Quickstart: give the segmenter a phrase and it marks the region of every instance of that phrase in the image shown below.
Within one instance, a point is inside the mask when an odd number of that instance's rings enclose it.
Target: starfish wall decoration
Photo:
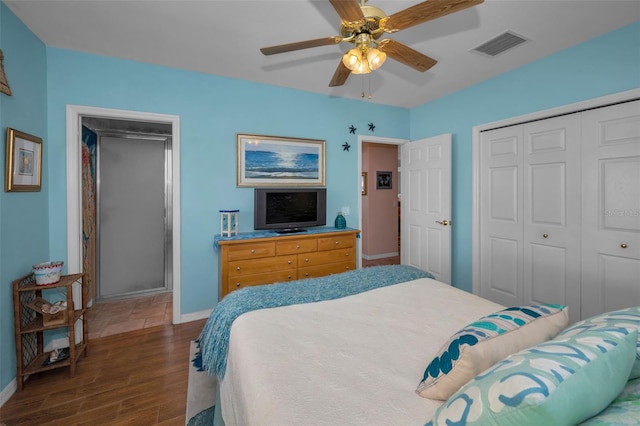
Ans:
[[[343,151],[349,151],[350,147],[351,146],[347,143],[349,142],[345,142],[342,146],[343,146]]]
[[[375,130],[375,126],[373,122],[370,122],[368,125],[369,131],[374,132]]]
[[[352,125],[349,127],[349,131],[351,134],[355,134],[355,133],[357,129],[357,128]]]

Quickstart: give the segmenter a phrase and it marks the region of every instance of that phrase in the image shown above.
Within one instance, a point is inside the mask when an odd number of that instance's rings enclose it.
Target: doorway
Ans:
[[[116,299],[149,295],[170,291],[173,272],[171,268],[171,223],[165,219],[165,212],[171,211],[171,185],[165,183],[171,181],[170,159],[171,151],[171,126],[163,123],[150,123],[93,117],[82,117],[83,134],[95,133],[95,150],[85,150],[95,157],[95,211],[85,212],[84,217],[95,217],[96,227],[96,252],[94,265],[86,263],[85,270],[95,269],[97,300]],[[91,192],[89,186],[84,183],[83,193]],[[82,210],[88,210],[91,206],[84,206]]]
[[[180,246],[180,123],[179,116],[172,115],[74,105],[67,105],[67,234],[67,249],[68,269],[69,273],[83,272],[83,255],[85,243],[85,237],[82,227],[83,222],[82,209],[84,195],[82,191],[83,175],[83,157],[81,132],[82,117],[97,117],[146,123],[163,123],[170,126],[172,149],[170,159],[171,178],[166,182],[171,184],[172,189],[171,198],[171,207],[166,213],[166,219],[171,225],[171,258],[166,260],[171,264],[172,276],[171,308],[172,324],[178,324],[183,321],[180,306],[180,292],[181,286],[180,273],[181,269]]]
[[[83,194],[92,194],[95,203],[83,203],[83,217],[95,221],[95,233],[87,232],[85,223],[85,235],[96,238],[92,243],[95,248],[95,254],[89,257],[85,247],[85,271],[92,271],[98,301],[150,295],[170,291],[172,287],[171,252],[171,223],[165,217],[165,212],[171,211],[171,183],[170,159],[171,155],[171,125],[164,123],[153,123],[86,116],[82,118],[83,150],[95,166],[83,180]]]
[[[403,140],[366,136],[359,136],[359,152],[361,176],[360,219],[361,238],[360,243],[360,257],[362,267],[400,264],[400,212],[401,206],[400,195],[400,145],[407,141]]]

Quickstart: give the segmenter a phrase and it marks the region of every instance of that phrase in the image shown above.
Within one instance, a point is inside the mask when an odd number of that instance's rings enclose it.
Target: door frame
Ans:
[[[357,140],[357,159],[358,164],[356,193],[358,202],[358,229],[362,230],[362,197],[360,185],[360,181],[362,173],[362,147],[363,143],[367,142],[383,144],[396,145],[399,147],[404,144],[411,141],[407,139],[381,137],[366,135],[358,135]],[[357,269],[362,269],[362,248],[361,239],[359,237],[357,247]]]
[[[181,324],[180,297],[181,291],[180,224],[180,116],[172,115],[74,105],[67,105],[66,109],[67,191],[67,268],[69,273],[82,272],[82,164],[81,129],[82,116],[90,116],[124,120],[154,122],[170,124],[172,129],[172,153],[171,157],[172,183],[173,188],[171,217],[173,246],[172,247],[172,282],[173,286],[172,309],[173,315],[172,324]]]
[[[480,150],[481,132],[524,123],[582,111],[628,101],[640,98],[640,88],[627,91],[552,108],[479,125],[472,127],[472,193],[473,197],[472,202],[472,294],[480,295],[480,242],[480,195],[481,191],[480,178]]]

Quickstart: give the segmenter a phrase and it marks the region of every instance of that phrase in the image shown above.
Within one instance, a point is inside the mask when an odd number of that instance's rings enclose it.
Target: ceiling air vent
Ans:
[[[488,41],[472,50],[474,52],[493,57],[528,41],[529,40],[511,31],[508,31]]]

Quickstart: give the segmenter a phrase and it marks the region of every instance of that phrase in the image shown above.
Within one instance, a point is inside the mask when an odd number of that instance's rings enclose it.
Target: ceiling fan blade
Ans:
[[[386,53],[387,56],[416,70],[422,72],[426,71],[435,65],[437,61],[395,40],[389,39],[381,41],[378,45],[378,49]]]
[[[428,0],[393,14],[387,20],[385,26],[385,31],[389,32],[393,32],[405,29],[425,22],[431,20],[483,3],[484,0]]]
[[[297,42],[274,46],[261,48],[260,51],[265,55],[270,55],[305,49],[310,48],[338,44],[343,38],[338,36],[334,36],[330,37],[316,39]]]
[[[351,72],[343,63],[341,59],[337,68],[329,84],[329,87],[334,87],[343,85],[345,83]]]
[[[364,15],[357,0],[330,0],[331,4],[338,14],[343,21],[350,22],[355,22],[364,19]]]

